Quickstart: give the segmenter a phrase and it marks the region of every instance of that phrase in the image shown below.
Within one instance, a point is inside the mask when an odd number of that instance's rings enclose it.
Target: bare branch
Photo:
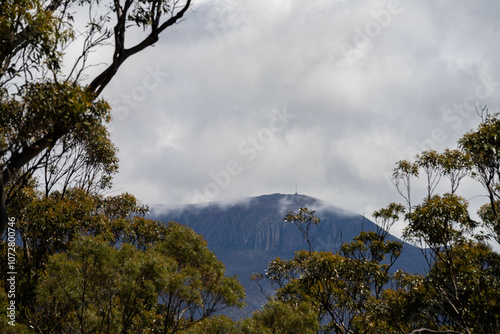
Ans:
[[[128,49],[125,48],[125,39],[126,29],[125,25],[127,13],[132,3],[132,0],[127,0],[124,7],[116,11],[118,19],[114,29],[115,37],[115,49],[112,63],[88,85],[88,90],[98,96],[109,83],[117,72],[119,67],[130,57],[150,46],[154,44],[159,40],[159,36],[164,30],[178,22],[188,10],[191,4],[191,0],[187,0],[183,8],[172,16],[165,22],[158,27],[156,27],[159,21],[159,16],[153,23],[151,32],[145,39],[134,46]]]
[[[463,332],[459,332],[452,330],[445,330],[441,331],[437,330],[433,330],[425,328],[420,328],[422,329],[417,329],[407,334],[464,334]]]

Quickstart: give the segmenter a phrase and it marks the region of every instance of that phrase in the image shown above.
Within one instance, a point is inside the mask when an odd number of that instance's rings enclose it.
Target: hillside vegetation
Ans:
[[[413,161],[398,161],[392,177],[403,203],[392,203],[372,214],[376,225],[363,229],[346,220],[341,230],[322,222],[321,209],[303,207],[281,212],[280,224],[265,219],[275,207],[263,207],[250,215],[241,208],[237,217],[214,226],[198,225],[208,242],[192,229],[175,222],[163,222],[147,219],[148,208],[130,194],[108,195],[118,168],[117,149],[112,143],[108,129],[111,116],[109,105],[100,95],[129,58],[155,44],[163,31],[181,22],[192,1],[164,0],[10,0],[0,2],[0,223],[0,310],[0,333],[265,333],[420,334],[424,333],[483,334],[500,333],[500,256],[488,244],[493,239],[500,242],[500,115],[489,115],[486,108],[477,111],[482,120],[477,129],[463,135],[455,150],[421,152]],[[212,241],[221,249],[254,250],[254,258],[266,251],[288,250],[288,258],[265,258],[268,268],[251,276],[255,288],[262,293],[265,303],[249,316],[235,320],[221,314],[229,309],[244,307],[245,291],[238,277],[232,276],[210,248]],[[397,221],[405,223],[404,242],[422,247],[425,271],[395,270],[398,262],[411,247],[387,234]],[[484,202],[474,220],[461,185],[464,178],[481,186]],[[111,51],[105,68],[88,63],[90,55],[101,46]],[[83,39],[81,54],[67,64],[63,62],[69,44]],[[414,181],[426,184],[425,196],[415,201]],[[75,23],[74,9],[88,14],[88,21]],[[241,267],[247,265],[248,254],[238,259]],[[206,212],[198,220],[217,219]]]

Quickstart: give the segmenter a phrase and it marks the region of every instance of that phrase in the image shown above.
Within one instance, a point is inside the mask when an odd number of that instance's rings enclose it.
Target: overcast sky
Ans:
[[[113,139],[120,151],[120,174],[115,178],[116,191],[129,191],[146,204],[190,203],[219,200],[225,201],[271,193],[294,193],[296,183],[299,193],[316,197],[343,208],[368,215],[392,201],[402,200],[388,181],[396,161],[410,158],[422,150],[453,148],[463,133],[477,126],[479,120],[473,105],[488,105],[490,112],[498,112],[500,107],[500,19],[500,2],[491,0],[469,1],[435,0],[422,1],[292,0],[197,0],[182,22],[166,32],[155,46],[129,59],[104,93],[114,108],[111,130]],[[478,195],[472,191],[466,197]]]

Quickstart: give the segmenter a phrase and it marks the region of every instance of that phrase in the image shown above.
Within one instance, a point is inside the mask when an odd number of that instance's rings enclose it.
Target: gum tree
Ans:
[[[487,116],[483,123],[482,122],[476,131],[471,131],[466,134],[460,139],[459,144],[460,148],[469,155],[473,171],[472,177],[480,183],[486,191],[489,202],[484,205],[481,209],[480,214],[483,221],[493,234],[497,241],[500,242],[500,142],[500,120],[498,115]]]
[[[3,1],[0,10],[0,104],[0,235],[4,232],[8,218],[7,207],[19,189],[23,187],[34,173],[43,169],[49,191],[54,182],[62,181],[64,188],[70,183],[82,183],[95,190],[109,185],[110,176],[116,171],[115,149],[110,142],[105,126],[109,119],[109,107],[99,96],[111,81],[126,60],[157,42],[162,32],[180,21],[191,5],[191,0],[182,1],[176,0],[11,0]],[[91,52],[111,49],[111,55],[104,69],[88,82],[83,80],[88,74],[88,68],[97,65],[91,63]],[[82,47],[80,55],[72,64],[63,55],[70,43],[79,43]],[[90,16],[87,22],[77,22],[75,12],[89,12]],[[86,27],[82,34],[76,34],[75,25]],[[131,31],[137,38],[137,32],[142,32],[142,38],[130,40]],[[88,158],[82,161],[78,157],[83,155]],[[62,72],[63,65],[68,71]],[[101,152],[97,157],[93,152]],[[90,134],[96,137],[93,142]]]
[[[274,297],[268,296],[270,301],[278,300],[291,305],[310,304],[316,312],[322,331],[332,333],[433,333],[437,334],[452,333],[494,333],[500,328],[500,255],[493,251],[488,243],[489,239],[499,239],[498,209],[500,182],[500,140],[500,126],[499,115],[488,115],[477,129],[464,135],[457,149],[447,149],[442,152],[426,151],[416,156],[414,161],[398,161],[393,175],[394,182],[406,205],[393,203],[372,214],[380,227],[377,232],[363,232],[351,242],[343,244],[339,253],[306,251],[297,252],[291,260],[274,259],[266,270],[266,277],[277,290]],[[428,272],[423,276],[400,271],[392,272],[391,267],[403,249],[401,243],[386,241],[387,230],[401,219],[407,223],[403,236],[406,241],[423,247],[422,251],[428,262]],[[469,202],[460,195],[462,181],[467,178],[483,185],[486,201],[479,211],[481,222],[471,218]],[[288,220],[304,224],[299,227],[305,238],[311,221],[304,209],[301,215],[290,214]],[[415,181],[418,177],[423,179],[424,190],[421,200],[415,194]],[[263,275],[256,274],[253,278],[262,287]]]
[[[459,140],[457,149],[441,152],[427,151],[417,156],[415,161],[402,161],[397,163],[394,174],[395,182],[407,204],[404,211],[407,224],[403,236],[408,241],[422,246],[429,265],[428,273],[422,277],[398,272],[396,288],[383,291],[382,298],[372,304],[367,313],[360,317],[359,329],[370,328],[366,332],[377,333],[495,333],[500,326],[500,297],[498,293],[500,285],[499,256],[487,243],[490,238],[498,240],[498,211],[500,171],[499,145],[500,126],[499,115],[487,115],[476,130],[471,130]],[[481,221],[472,220],[468,201],[459,195],[461,182],[466,176],[482,185],[488,201],[478,211]],[[420,204],[414,205],[412,182],[419,177],[424,177],[427,191]],[[439,184],[446,177],[450,181],[449,186]]]
[[[37,291],[29,322],[40,332],[77,333],[93,332],[106,333],[154,332],[175,333],[188,328],[219,311],[231,306],[243,306],[241,301],[244,297],[243,287],[235,278],[224,276],[224,267],[206,247],[206,242],[190,229],[172,223],[167,226],[164,239],[143,251],[129,244],[122,244],[120,248],[116,248],[99,238],[84,237],[71,244],[67,252],[54,255],[50,257]]]
[[[312,225],[320,225],[320,220],[318,217],[314,216],[315,212],[314,210],[310,210],[307,208],[300,208],[298,214],[291,212],[288,213],[283,220],[286,222],[289,222],[295,225],[301,233],[304,239],[308,245],[308,249],[311,254],[312,251],[312,247],[310,238],[309,231]]]
[[[266,295],[270,307],[280,302],[296,308],[300,305],[309,305],[314,311],[322,332],[333,333],[356,333],[356,320],[366,312],[366,306],[372,300],[381,298],[383,287],[392,280],[391,268],[401,253],[402,249],[402,243],[385,240],[389,231],[381,228],[376,231],[361,232],[352,242],[344,243],[338,252],[320,252],[312,251],[309,236],[309,230],[312,224],[318,224],[320,219],[314,216],[315,212],[302,207],[297,214],[290,212],[284,220],[295,224],[308,244],[309,249],[297,252],[291,260],[285,260],[278,258],[270,262],[265,274],[268,283],[277,290],[273,297],[264,292],[264,274],[255,274],[250,278],[256,282],[261,292]],[[397,221],[404,211],[402,205],[392,204],[389,208],[375,212],[374,216],[387,230]]]

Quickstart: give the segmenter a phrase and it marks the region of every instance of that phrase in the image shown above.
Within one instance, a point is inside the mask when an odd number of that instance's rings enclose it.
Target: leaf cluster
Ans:
[[[168,238],[143,251],[129,244],[122,244],[120,248],[111,247],[104,239],[92,237],[81,237],[72,242],[68,252],[51,256],[36,292],[36,301],[29,322],[41,332],[57,331],[61,333],[90,332],[116,333],[121,332],[136,332],[147,329],[152,332],[175,332],[188,327],[225,307],[241,305],[241,300],[244,296],[242,287],[235,279],[224,276],[224,267],[207,249],[202,240],[187,228],[172,223],[168,225]],[[187,242],[196,242],[198,250],[195,258],[190,258],[190,253],[178,258],[175,247]]]

